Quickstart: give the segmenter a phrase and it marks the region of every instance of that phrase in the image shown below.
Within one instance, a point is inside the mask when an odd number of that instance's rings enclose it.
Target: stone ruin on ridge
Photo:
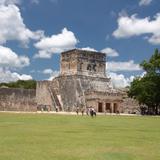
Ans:
[[[123,110],[122,104],[123,100],[123,94],[119,90],[113,89],[110,78],[106,77],[106,55],[102,53],[90,51],[81,50],[77,49],[72,50],[61,53],[60,72],[59,76],[54,78],[52,81],[41,81],[37,82],[36,97],[38,107],[46,106],[50,110],[55,110],[57,107],[59,111],[75,111],[77,107],[80,108],[86,108],[91,106],[95,108],[97,112],[104,112],[106,111],[112,113],[122,112]]]

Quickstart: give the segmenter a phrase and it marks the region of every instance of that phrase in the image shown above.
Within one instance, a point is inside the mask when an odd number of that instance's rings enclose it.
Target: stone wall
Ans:
[[[134,114],[140,114],[140,107],[138,103],[135,99],[130,98],[126,96],[123,100],[123,103],[121,105],[123,109],[124,114],[125,113]]]
[[[118,92],[115,90],[108,90],[108,92],[96,92],[98,91],[90,92],[86,93],[86,102],[88,107],[90,106],[94,107],[97,112],[108,112],[109,110],[109,113],[121,113],[123,112],[123,108],[119,105],[122,103],[122,94]]]
[[[86,106],[85,99],[85,95],[86,91],[90,90],[91,91],[100,91],[105,93],[105,92],[110,90],[111,89],[110,84],[110,79],[102,77],[96,77],[80,75],[70,75],[66,76],[59,76],[54,79],[53,80],[50,86],[51,90],[56,94],[60,104],[64,111],[74,111],[76,107],[81,106],[79,105]],[[39,91],[38,93],[40,94]]]
[[[36,98],[37,106],[44,105],[48,106],[52,106],[52,100],[50,92],[49,88],[50,89],[51,82],[49,81],[37,81],[36,92]],[[53,110],[52,108],[51,110]]]
[[[36,98],[36,90],[26,89],[21,89],[5,88],[0,88],[0,111],[37,111]]]

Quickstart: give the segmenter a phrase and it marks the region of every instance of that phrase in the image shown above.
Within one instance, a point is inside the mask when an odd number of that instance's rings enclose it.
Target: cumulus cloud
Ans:
[[[53,71],[51,75],[48,80],[50,81],[54,80],[52,79],[58,76],[60,72],[58,71]]]
[[[115,88],[125,88],[125,87],[130,85],[130,84],[133,80],[135,77],[134,76],[130,76],[129,78],[126,77],[122,74],[118,74],[113,72],[109,72],[108,75],[109,78],[110,76],[112,84]]]
[[[46,74],[44,75],[49,75],[50,77],[46,80],[52,81],[53,79],[54,78],[58,76],[60,72],[56,70],[53,70],[50,68],[46,69],[45,69],[40,73]]]
[[[139,36],[145,34],[150,34],[152,35],[148,37],[148,41],[153,44],[160,44],[160,14],[157,14],[152,21],[150,18],[151,17],[142,18],[138,18],[136,14],[135,14],[130,17],[126,15],[127,16],[120,16],[118,19],[118,28],[113,32],[113,36],[117,38],[128,38],[134,36]]]
[[[124,88],[128,86],[130,86],[130,84],[134,79],[136,77],[144,77],[146,73],[147,72],[143,72],[139,75],[135,76],[131,75],[132,76],[127,77],[123,74],[118,74],[114,72],[109,72],[108,71],[107,76],[111,78],[111,80],[113,87],[118,88]]]
[[[44,71],[43,69],[43,74],[52,74],[53,72],[53,70],[51,69],[45,69]]]
[[[28,80],[32,79],[32,76],[30,75],[23,74],[19,74],[15,72],[11,72],[10,70],[6,70],[6,69],[0,67],[0,82],[13,82],[19,80]]]
[[[46,37],[42,38],[39,42],[35,43],[35,47],[40,50],[39,51],[35,56],[35,58],[51,58],[52,54],[57,53],[58,53],[71,49],[75,48],[75,46],[78,42],[78,41],[75,36],[73,32],[70,31],[66,28],[64,28],[61,33],[54,35],[53,35],[50,37]]]
[[[15,77],[16,75],[18,79],[21,80],[31,80],[32,78],[32,76],[31,75],[21,74],[21,75],[15,72],[13,73]]]
[[[157,34],[158,35],[154,35],[149,38],[148,37],[148,42],[152,43],[150,44],[159,45],[160,43],[160,33],[159,35]]]
[[[21,2],[21,0],[0,0],[0,5],[4,5],[15,4],[20,4]]]
[[[110,57],[114,57],[119,56],[119,54],[115,49],[109,48],[105,48],[101,50],[101,52],[106,54],[106,55]]]
[[[132,60],[125,62],[119,62],[111,61],[106,63],[107,69],[109,71],[140,71],[141,69],[139,65],[139,64],[134,63],[134,61]]]
[[[85,47],[83,48],[79,48],[83,50],[96,52],[98,51],[93,48],[89,47]]]
[[[140,6],[144,6],[148,5],[153,1],[151,0],[140,0],[139,4]]]
[[[28,57],[24,56],[19,56],[9,48],[1,46],[0,47],[0,67],[15,68],[21,68],[29,65],[30,63],[30,61]]]
[[[27,28],[25,24],[23,23],[23,19],[21,16],[21,14],[19,9],[16,5],[12,4],[14,5],[0,5],[0,44],[3,44],[7,42],[5,41],[11,40],[15,40],[20,41],[23,45],[27,45],[30,39],[38,40],[39,39],[42,37],[43,37],[43,31],[39,30],[34,32]]]

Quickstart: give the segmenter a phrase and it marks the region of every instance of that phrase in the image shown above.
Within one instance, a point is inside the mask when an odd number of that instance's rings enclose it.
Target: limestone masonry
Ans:
[[[52,80],[51,82],[45,81],[41,81],[37,82],[37,88],[36,92],[37,104],[39,106],[47,106],[50,110],[54,110],[58,109],[59,111],[63,110],[64,111],[74,111],[78,108],[79,109],[85,109],[89,107],[94,107],[97,112],[108,112],[112,113],[123,112],[123,106],[122,108],[123,98],[123,93],[113,88],[111,84],[111,80],[106,75],[106,55],[102,53],[87,51],[76,49],[61,53],[60,75]]]
[[[21,89],[5,88],[0,88],[0,111],[37,111],[36,100],[36,94],[35,90],[27,89]]]
[[[36,91],[32,90],[32,91],[28,90],[12,89],[0,88],[0,110],[32,111],[42,110],[53,111],[67,111],[84,110],[90,107],[94,107],[97,112],[102,112],[117,113],[126,112],[133,113],[139,112],[138,109],[139,107],[137,103],[127,97],[125,92],[113,88],[111,82],[110,78],[106,77],[106,55],[102,53],[90,51],[86,51],[77,49],[72,50],[61,53],[60,70],[60,74],[51,81],[38,81],[37,84]]]

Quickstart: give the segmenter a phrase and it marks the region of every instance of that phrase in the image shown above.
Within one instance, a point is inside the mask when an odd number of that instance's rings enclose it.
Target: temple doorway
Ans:
[[[114,107],[113,112],[116,113],[117,113],[118,109],[118,107],[117,103],[114,103]]]
[[[98,105],[98,112],[103,112],[103,106],[101,102],[99,102]]]
[[[106,104],[105,108],[106,112],[111,113],[111,107],[110,103],[106,103]]]

